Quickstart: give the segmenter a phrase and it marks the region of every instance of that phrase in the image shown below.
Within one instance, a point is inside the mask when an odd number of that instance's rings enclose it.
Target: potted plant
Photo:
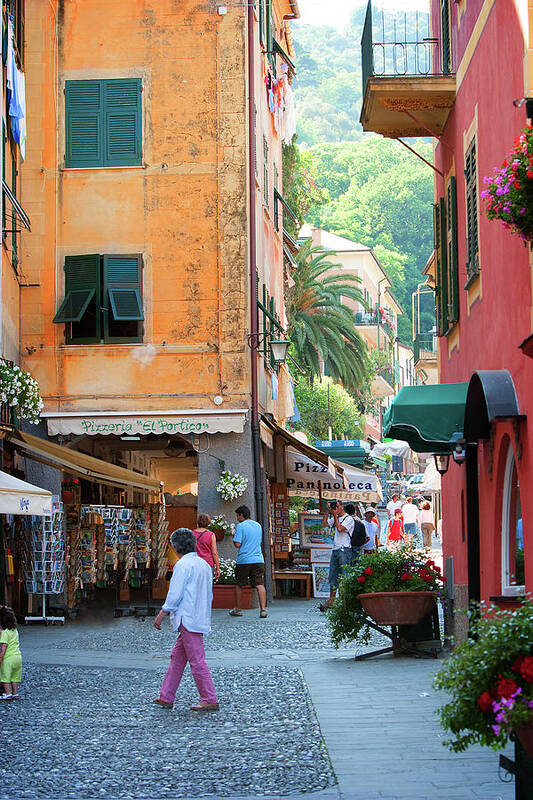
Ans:
[[[213,586],[213,608],[218,609],[230,609],[234,607],[235,603],[234,589],[235,585],[235,561],[231,559],[226,559],[220,558],[220,577],[217,582]],[[242,608],[247,609],[251,608],[252,589],[249,586],[242,589]]]
[[[232,473],[230,470],[226,469],[221,473],[216,489],[223,499],[230,502],[243,495],[246,490],[248,483],[248,479],[244,476],[238,473]]]
[[[487,187],[481,194],[486,203],[486,213],[489,220],[499,219],[504,227],[519,236],[526,242],[533,242],[533,130],[529,124],[514,141],[514,146],[503,162],[501,167],[495,171],[491,177],[485,177],[484,181]]]
[[[235,532],[235,524],[231,523],[222,515],[217,515],[211,519],[209,528],[215,535],[217,541],[222,541],[227,536],[233,536]]]
[[[432,610],[437,598],[444,595],[444,579],[438,566],[423,552],[405,548],[395,552],[384,550],[366,554],[341,577],[338,595],[334,604],[328,612],[328,621],[334,643],[337,647],[344,641],[355,641],[361,644],[369,644],[371,629],[365,620],[367,615],[380,625],[407,625],[416,623]]]
[[[43,407],[43,402],[40,396],[38,382],[28,373],[16,366],[0,359],[0,402],[12,409],[19,418],[25,419],[34,424],[39,423],[39,414]]]
[[[515,610],[498,610],[492,605],[482,605],[480,615],[472,621],[468,640],[457,647],[452,657],[435,677],[435,687],[447,691],[452,699],[438,710],[441,726],[453,736],[443,743],[456,752],[462,752],[473,744],[480,744],[498,750],[503,748],[511,736],[517,736],[531,759],[533,756],[533,602],[528,599]]]

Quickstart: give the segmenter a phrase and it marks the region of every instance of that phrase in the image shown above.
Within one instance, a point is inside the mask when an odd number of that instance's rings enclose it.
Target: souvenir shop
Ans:
[[[3,515],[3,544],[12,568],[7,580],[9,601],[27,621],[57,621],[76,614],[79,609],[113,609],[117,615],[130,608],[150,609],[151,605],[158,605],[165,592],[168,566],[168,524],[166,520],[163,487],[159,480],[18,431],[11,438],[24,455],[53,469],[55,476],[61,476],[61,492],[56,495],[46,492],[49,507],[45,513],[31,513],[31,507],[24,516]],[[134,503],[127,503],[128,493],[136,499]]]
[[[378,502],[382,496],[380,482],[376,475],[337,461],[272,422],[261,422],[265,470],[268,477],[267,494],[270,534],[270,564],[274,597],[299,594],[307,599],[329,597],[329,564],[333,542],[329,526],[324,526],[322,522],[327,503],[334,500],[355,504],[358,514],[362,513],[362,506]],[[304,503],[296,510],[291,501],[294,497],[313,501],[314,509],[302,510]]]

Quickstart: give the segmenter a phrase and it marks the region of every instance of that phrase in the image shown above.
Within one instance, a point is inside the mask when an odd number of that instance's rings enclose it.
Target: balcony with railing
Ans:
[[[392,341],[397,336],[393,322],[382,312],[377,309],[355,313],[355,322],[357,327],[361,326],[362,330],[360,332],[368,343],[379,348],[381,333],[383,343]]]
[[[420,333],[415,336],[413,343],[414,359],[415,366],[417,364],[431,362],[436,362],[437,358],[437,346],[435,334],[430,333]]]
[[[449,20],[446,1],[441,6],[441,23],[437,38],[431,35],[429,13],[417,11],[387,11],[376,9],[369,0],[361,43],[362,53],[363,103],[360,120],[364,130],[376,132],[391,138],[441,135],[455,100],[456,86],[450,40]]]

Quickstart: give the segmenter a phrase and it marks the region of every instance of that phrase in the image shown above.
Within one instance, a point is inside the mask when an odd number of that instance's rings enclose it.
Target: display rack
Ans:
[[[31,544],[28,554],[28,561],[26,567],[26,589],[28,594],[41,595],[42,601],[42,614],[37,616],[30,615],[25,617],[26,622],[64,623],[64,616],[48,616],[46,612],[46,599],[48,595],[55,595],[62,594],[65,589],[65,550],[63,505],[55,495],[52,499],[52,516],[34,516],[30,518],[30,528]]]

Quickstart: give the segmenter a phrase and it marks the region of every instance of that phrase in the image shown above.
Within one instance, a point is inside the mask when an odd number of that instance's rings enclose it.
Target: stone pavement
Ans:
[[[20,629],[25,666],[24,700],[0,706],[0,729],[7,740],[0,766],[0,798],[70,799],[157,800],[192,797],[275,798],[337,800],[512,800],[515,785],[501,783],[498,774],[498,753],[477,747],[455,755],[442,746],[443,736],[433,712],[440,702],[431,685],[438,661],[386,656],[355,663],[354,648],[332,649],[324,620],[315,603],[295,600],[273,603],[267,620],[260,620],[256,609],[235,620],[220,610],[213,613],[213,634],[206,638],[206,649],[221,702],[221,711],[194,717],[187,707],[195,697],[194,683],[187,674],[172,712],[152,707],[174,638],[169,630],[157,634],[150,619],[80,620],[62,627]]]

